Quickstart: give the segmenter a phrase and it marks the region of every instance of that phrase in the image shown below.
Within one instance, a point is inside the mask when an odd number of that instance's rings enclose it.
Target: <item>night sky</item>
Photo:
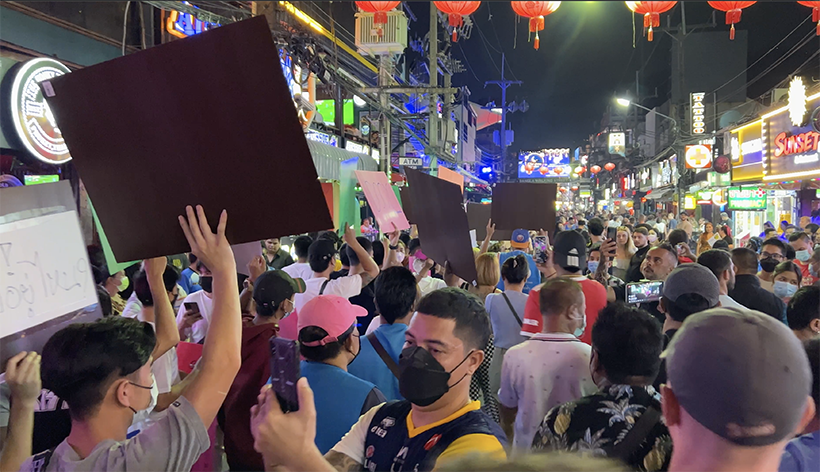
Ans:
[[[473,16],[475,24],[470,39],[460,40],[452,49],[453,56],[463,61],[468,70],[453,77],[454,86],[465,85],[472,91],[471,100],[482,104],[490,100],[500,103],[500,90],[496,85],[484,89],[484,81],[500,79],[501,51],[507,53],[506,77],[523,81],[524,85],[508,88],[508,100],[526,100],[530,105],[529,112],[509,114],[517,138],[512,148],[533,149],[577,146],[590,134],[598,131],[598,123],[614,96],[635,91],[635,71],[640,69],[641,97],[650,97],[658,89],[659,98],[646,98],[642,103],[650,107],[663,103],[668,97],[670,85],[670,58],[671,38],[656,30],[654,42],[650,43],[642,36],[642,17],[632,14],[622,2],[563,1],[558,10],[545,18],[545,30],[540,33],[541,48],[536,52],[528,41],[528,22],[520,20],[516,37],[516,16],[507,1],[485,2]],[[815,28],[810,19],[811,9],[792,2],[760,2],[744,11],[738,28],[749,30],[748,64],[753,63],[800,24],[804,22],[791,36],[748,71],[748,78],[752,79],[771,65]],[[820,48],[820,39],[813,39],[788,59],[749,87],[748,96],[755,99],[776,85]],[[685,2],[688,31],[695,25],[708,23],[713,9],[705,2]],[[411,35],[423,36],[429,28],[428,2],[408,2],[418,21],[411,26]],[[680,2],[671,12],[661,15],[661,25],[666,26],[666,17],[671,15],[673,27],[680,22]],[[803,74],[818,80],[820,59],[814,58]],[[717,12],[717,27],[708,29],[729,32],[722,13]],[[636,49],[632,48],[632,16],[636,24]]]

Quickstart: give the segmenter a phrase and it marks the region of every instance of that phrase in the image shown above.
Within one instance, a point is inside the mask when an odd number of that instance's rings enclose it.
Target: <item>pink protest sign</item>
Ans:
[[[387,175],[382,172],[366,171],[354,171],[359,182],[382,232],[386,233],[396,230],[402,230],[410,228],[410,226],[400,204],[387,179]]]

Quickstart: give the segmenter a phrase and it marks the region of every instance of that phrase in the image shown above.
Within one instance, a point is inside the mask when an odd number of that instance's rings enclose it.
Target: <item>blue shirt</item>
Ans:
[[[361,351],[354,361],[348,367],[348,372],[363,380],[373,383],[385,396],[388,401],[395,400],[404,400],[399,391],[398,380],[393,374],[375,350],[370,341],[363,335],[360,339],[361,345]],[[405,341],[405,333],[409,326],[401,323],[396,323],[392,325],[383,324],[373,332],[390,357],[398,364],[399,357]]]
[[[359,417],[373,407],[385,401],[384,397],[378,389],[371,383],[360,379],[336,366],[323,363],[302,360],[300,364],[301,375],[307,379],[313,391],[316,411],[316,445],[323,455],[329,451],[351,428],[358,421]]]
[[[779,472],[792,472],[815,471],[820,470],[820,430],[815,432],[797,437],[787,443],[779,468]]]
[[[190,294],[202,290],[201,286],[197,284],[193,284],[191,281],[191,277],[194,272],[190,267],[185,269],[181,273],[178,283],[183,290],[184,290],[186,294]]]
[[[509,307],[502,294],[493,294],[487,295],[485,302],[485,307],[490,317],[494,339],[494,345],[499,348],[508,349],[528,339],[520,334],[522,327],[518,322]],[[522,292],[509,291],[505,292],[517,314],[523,322],[524,312],[528,296]]]
[[[529,293],[531,289],[532,289],[541,283],[541,277],[535,262],[532,256],[520,250],[516,250],[504,253],[501,253],[499,257],[499,263],[501,267],[508,258],[523,254],[527,260],[530,273],[529,277],[526,282],[523,291],[525,293]],[[503,280],[496,285],[499,290],[504,290]]]

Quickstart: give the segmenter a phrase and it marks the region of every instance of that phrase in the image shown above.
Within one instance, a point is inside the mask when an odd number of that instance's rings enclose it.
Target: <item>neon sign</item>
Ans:
[[[796,127],[802,126],[807,110],[807,100],[806,87],[803,82],[801,77],[795,77],[790,81],[788,96],[788,110],[791,122]]]
[[[198,19],[189,13],[185,13],[172,10],[166,24],[166,31],[175,37],[182,38],[195,35],[214,28],[221,26],[221,24],[205,22]]]
[[[818,144],[820,141],[820,133],[813,131],[806,132],[793,135],[787,132],[781,132],[775,138],[774,143],[776,147],[774,151],[774,157],[780,157],[785,155],[800,154],[818,150]]]
[[[705,93],[702,92],[698,93],[694,93],[690,94],[692,119],[692,130],[693,134],[704,134],[706,130],[705,117],[705,110],[704,101]]]

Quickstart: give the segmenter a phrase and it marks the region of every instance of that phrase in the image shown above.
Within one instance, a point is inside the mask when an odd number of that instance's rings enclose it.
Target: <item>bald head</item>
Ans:
[[[540,305],[542,315],[547,316],[560,315],[566,313],[573,306],[583,305],[585,301],[583,290],[580,284],[566,277],[557,277],[546,282],[540,291]]]

